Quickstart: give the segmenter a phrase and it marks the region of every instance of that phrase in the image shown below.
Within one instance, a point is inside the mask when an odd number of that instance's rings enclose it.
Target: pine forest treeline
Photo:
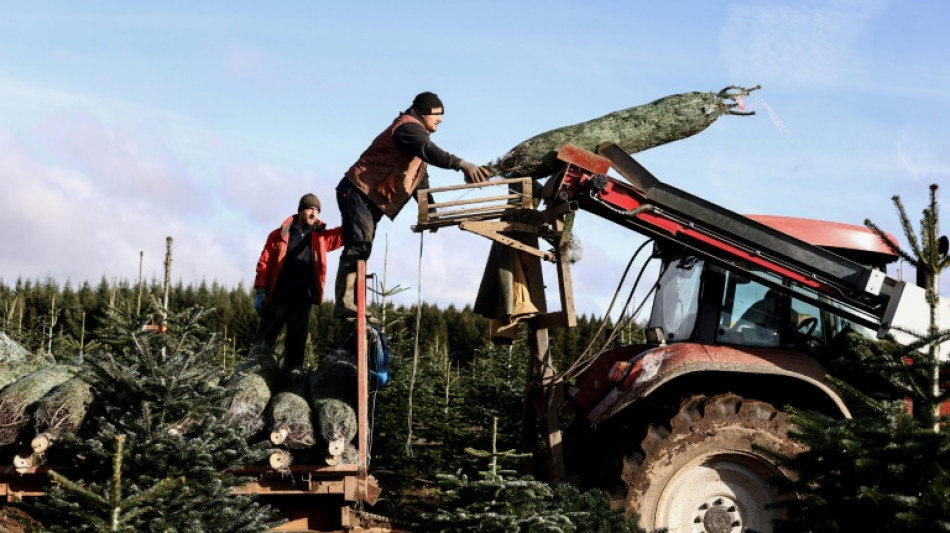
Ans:
[[[160,280],[140,284],[127,280],[103,277],[96,285],[84,280],[77,288],[70,280],[62,284],[50,278],[42,280],[18,279],[12,283],[0,278],[0,330],[34,353],[48,353],[65,358],[78,355],[96,345],[98,332],[109,308],[117,306],[129,312],[148,309],[150,298],[161,299],[164,293]],[[216,283],[185,284],[180,280],[169,290],[169,309],[180,310],[195,306],[215,310],[206,319],[206,328],[228,340],[219,362],[228,372],[245,357],[251,345],[258,320],[253,304],[253,290],[242,284],[229,288]],[[454,363],[464,365],[476,358],[476,352],[488,342],[489,321],[473,312],[469,306],[440,308],[423,302],[420,323],[420,350],[447,353]],[[353,329],[346,322],[332,319],[332,301],[313,309],[306,362],[313,367],[324,356],[343,343]],[[552,354],[558,362],[568,362],[581,353],[600,327],[600,318],[583,315],[579,317],[576,329],[550,329]],[[411,315],[404,325],[414,333],[416,308],[396,308],[396,314]]]

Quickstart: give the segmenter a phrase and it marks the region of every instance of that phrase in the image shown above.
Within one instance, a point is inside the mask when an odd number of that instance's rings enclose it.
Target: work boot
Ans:
[[[368,311],[365,316],[367,324],[377,325],[381,324],[380,320],[372,315]],[[348,322],[357,322],[357,316],[349,316],[344,319]]]
[[[357,315],[357,308],[355,300],[355,283],[357,274],[354,267],[346,268],[341,264],[337,274],[335,285],[335,301],[333,313],[333,317],[340,319],[355,318]]]

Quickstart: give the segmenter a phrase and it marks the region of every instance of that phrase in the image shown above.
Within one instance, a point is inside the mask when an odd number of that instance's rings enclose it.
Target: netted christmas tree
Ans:
[[[85,375],[95,396],[80,432],[63,440],[58,452],[58,462],[68,461],[64,475],[91,494],[105,494],[112,490],[126,491],[130,497],[156,487],[166,487],[169,478],[183,481],[171,490],[149,492],[149,497],[125,523],[127,530],[157,532],[260,532],[270,526],[270,511],[247,497],[232,494],[232,489],[244,481],[229,473],[228,469],[261,461],[267,450],[249,447],[243,429],[225,423],[228,393],[222,382],[225,376],[213,361],[222,344],[201,325],[206,311],[198,307],[166,315],[158,305],[153,313],[161,327],[143,329],[141,317],[112,310],[107,327],[100,335],[101,349],[88,356]],[[56,532],[103,531],[88,519],[91,512],[106,519],[105,510],[85,505],[79,493],[54,484],[47,498],[38,499],[30,513]],[[121,473],[124,484],[118,489],[114,483],[115,441],[124,439]]]
[[[485,451],[466,448],[465,453],[477,459],[488,460],[488,470],[479,473],[478,479],[471,479],[459,469],[455,474],[443,474],[438,476],[444,499],[440,508],[424,515],[424,521],[413,530],[432,532],[484,532],[488,533],[537,532],[565,533],[576,532],[638,532],[635,521],[628,519],[622,510],[611,510],[609,500],[605,493],[598,491],[582,494],[568,484],[554,488],[529,476],[517,476],[516,471],[499,468],[499,460],[521,460],[529,456],[511,450],[498,452],[496,445],[498,419],[494,418],[492,451]]]
[[[791,409],[789,414],[797,429],[791,435],[809,445],[809,450],[795,457],[785,458],[785,465],[799,473],[799,479],[786,483],[785,489],[798,495],[786,501],[786,517],[776,525],[779,531],[838,532],[929,532],[950,531],[950,436],[945,417],[940,417],[940,406],[950,395],[941,385],[941,372],[947,365],[938,358],[938,347],[950,338],[950,331],[938,330],[938,276],[948,265],[945,237],[938,237],[937,185],[931,187],[930,206],[924,210],[918,239],[898,197],[894,198],[912,254],[905,253],[870,221],[865,222],[898,254],[917,268],[932,312],[928,331],[902,331],[920,338],[915,342],[900,344],[891,339],[878,341],[851,331],[840,335],[828,367],[838,376],[848,373],[848,383],[836,378],[828,378],[849,400],[855,418],[843,420],[814,412]]]

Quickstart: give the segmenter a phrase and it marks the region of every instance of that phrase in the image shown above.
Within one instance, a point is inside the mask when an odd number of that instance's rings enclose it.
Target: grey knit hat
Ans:
[[[319,211],[321,210],[321,204],[319,198],[315,195],[311,193],[308,193],[301,197],[298,206],[298,212],[302,211],[307,208],[314,207]]]

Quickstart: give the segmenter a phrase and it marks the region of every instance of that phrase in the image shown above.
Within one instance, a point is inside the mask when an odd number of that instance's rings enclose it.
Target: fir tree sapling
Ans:
[[[49,475],[56,484],[51,492],[51,498],[62,498],[68,494],[77,500],[75,509],[86,521],[82,528],[90,531],[105,532],[128,531],[138,516],[154,509],[149,505],[160,496],[185,484],[185,478],[166,478],[152,486],[136,494],[123,496],[123,467],[125,435],[116,435],[115,440],[115,450],[113,454],[113,475],[101,494],[72,481],[54,470],[49,470]],[[58,525],[54,525],[53,530],[58,529]]]
[[[460,470],[453,474],[439,475],[444,498],[442,507],[424,516],[417,530],[432,532],[535,532],[568,533],[575,532],[628,533],[641,532],[635,521],[626,517],[624,511],[610,509],[609,498],[601,491],[582,494],[571,486],[561,486],[556,489],[529,476],[518,477],[514,471],[499,468],[498,460],[523,459],[527,454],[516,454],[514,450],[498,451],[496,446],[498,418],[494,418],[491,452],[465,448],[466,453],[478,459],[488,459],[488,470],[479,473],[479,478],[474,480]]]
[[[840,336],[828,359],[830,369],[839,375],[848,373],[848,382],[836,377],[827,378],[848,398],[854,418],[842,420],[818,412],[789,409],[789,415],[796,428],[789,434],[808,445],[808,450],[796,456],[783,458],[784,465],[800,474],[797,480],[788,481],[783,488],[798,497],[785,499],[786,517],[775,525],[778,531],[838,532],[842,531],[931,533],[950,530],[950,430],[945,417],[940,417],[940,405],[948,400],[948,392],[940,388],[940,375],[947,363],[937,358],[938,346],[950,337],[950,332],[937,328],[937,279],[949,264],[938,237],[936,189],[932,185],[930,206],[924,210],[919,240],[915,234],[898,196],[894,198],[912,253],[904,252],[870,221],[866,222],[896,252],[924,273],[932,317],[928,331],[904,331],[921,339],[903,346],[889,338],[879,342],[850,331]]]

